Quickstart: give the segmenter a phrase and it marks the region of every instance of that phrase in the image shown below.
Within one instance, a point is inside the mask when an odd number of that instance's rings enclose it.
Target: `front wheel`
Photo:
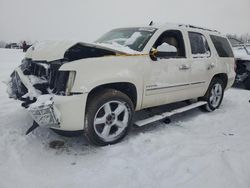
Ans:
[[[128,96],[121,92],[116,90],[111,89],[107,89],[96,95],[90,98],[90,100],[87,105],[85,121],[85,135],[90,142],[96,145],[103,146],[111,144],[115,144],[125,137],[131,127],[132,119],[134,113],[134,109],[133,104]]]
[[[223,99],[224,93],[224,84],[222,80],[218,78],[214,78],[211,82],[209,87],[204,97],[201,98],[201,100],[203,100],[207,102],[207,104],[201,107],[204,110],[209,112],[213,111],[218,108],[220,106]]]

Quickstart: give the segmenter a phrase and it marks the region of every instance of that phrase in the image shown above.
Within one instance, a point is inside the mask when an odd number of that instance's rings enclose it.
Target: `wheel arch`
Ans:
[[[213,79],[218,78],[222,80],[224,84],[224,90],[227,86],[228,82],[228,77],[226,73],[219,73],[215,75],[214,75],[210,83],[211,83]]]
[[[100,85],[93,88],[88,94],[87,101],[87,105],[88,103],[94,95],[101,91],[105,89],[114,89],[119,91],[127,95],[131,100],[133,104],[135,109],[136,109],[137,105],[138,98],[138,94],[136,86],[132,83],[128,82],[118,82],[114,83],[109,83]]]

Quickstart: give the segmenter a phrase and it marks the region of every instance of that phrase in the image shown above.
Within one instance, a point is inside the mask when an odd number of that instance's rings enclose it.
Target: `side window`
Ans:
[[[175,52],[173,53],[165,53],[165,55],[160,57],[161,59],[164,58],[185,58],[186,56],[185,47],[182,32],[178,30],[170,30],[163,32],[160,36],[156,41],[153,47],[153,48],[157,49],[157,47],[161,46],[163,43],[166,47],[167,45],[169,49],[174,49]]]
[[[212,41],[214,45],[219,56],[220,57],[234,57],[233,52],[229,43],[227,39],[225,38],[213,35],[210,35]]]
[[[205,36],[199,33],[194,32],[190,32],[188,33],[191,46],[192,57],[193,56],[195,58],[209,57],[211,54],[211,52],[206,39]]]

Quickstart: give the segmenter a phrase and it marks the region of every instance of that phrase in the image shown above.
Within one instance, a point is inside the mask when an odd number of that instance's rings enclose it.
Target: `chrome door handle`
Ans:
[[[190,69],[190,66],[184,64],[184,65],[179,66],[179,70],[186,70]]]

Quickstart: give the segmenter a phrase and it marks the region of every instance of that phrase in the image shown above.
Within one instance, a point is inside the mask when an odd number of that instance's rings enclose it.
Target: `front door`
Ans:
[[[191,63],[186,57],[186,48],[183,37],[183,33],[178,30],[167,30],[158,38],[153,47],[155,49],[165,43],[170,46],[176,47],[176,54],[170,53],[164,56],[158,57],[149,57],[150,67],[148,76],[145,80],[144,97],[143,104],[143,108],[174,102],[187,99],[189,87],[189,79]]]

